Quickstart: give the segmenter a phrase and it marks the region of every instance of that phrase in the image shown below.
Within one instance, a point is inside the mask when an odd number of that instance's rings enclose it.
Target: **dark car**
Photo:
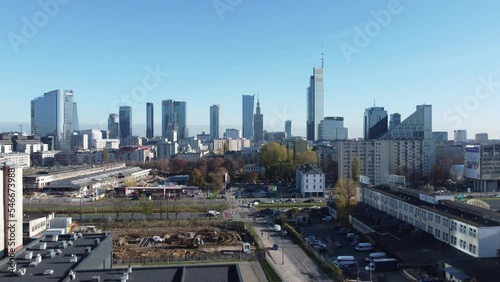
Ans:
[[[303,202],[305,203],[313,203],[316,201],[313,199],[308,199]]]
[[[273,250],[279,250],[279,248],[278,244],[274,244],[273,246]]]

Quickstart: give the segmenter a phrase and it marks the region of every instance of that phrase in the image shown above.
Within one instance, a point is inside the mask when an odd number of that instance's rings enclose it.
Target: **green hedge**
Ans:
[[[282,281],[278,274],[277,274],[273,268],[266,259],[261,259],[260,262],[264,271],[269,282],[280,282]]]

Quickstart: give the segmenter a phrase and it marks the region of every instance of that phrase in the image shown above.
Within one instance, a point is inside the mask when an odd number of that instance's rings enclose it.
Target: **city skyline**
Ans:
[[[0,80],[2,93],[11,93],[0,106],[3,131],[17,130],[20,123],[30,128],[29,100],[55,86],[74,90],[78,103],[80,124],[105,129],[107,115],[118,112],[118,106],[130,104],[134,111],[133,131],[145,136],[146,131],[137,129],[146,124],[145,102],[152,102],[158,106],[164,99],[184,100],[189,102],[189,128],[208,128],[209,104],[220,104],[223,109],[240,109],[241,94],[258,93],[263,104],[264,129],[271,131],[282,130],[285,120],[293,120],[293,135],[305,136],[306,110],[304,106],[307,81],[311,68],[321,65],[321,46],[324,46],[325,64],[324,116],[343,116],[351,138],[362,137],[363,111],[374,99],[390,113],[399,112],[403,120],[411,114],[414,106],[424,103],[433,105],[433,131],[446,131],[451,135],[456,129],[466,129],[469,133],[488,132],[491,138],[500,138],[500,133],[490,119],[496,112],[500,56],[498,50],[500,39],[492,36],[500,26],[494,13],[500,4],[492,1],[485,4],[418,1],[399,1],[394,9],[389,9],[388,2],[377,1],[358,3],[322,1],[285,3],[289,14],[277,23],[274,16],[283,8],[284,3],[245,2],[221,17],[211,4],[202,1],[128,4],[100,3],[98,10],[92,1],[61,4],[57,13],[29,36],[23,34],[25,23],[22,19],[33,20],[33,15],[42,10],[37,1],[10,2],[0,13],[5,23],[0,30],[7,37],[0,45],[4,75]],[[219,123],[222,129],[241,123],[241,114],[222,110]],[[114,39],[100,40],[111,32]],[[137,17],[132,18],[122,15],[133,12]],[[156,111],[154,119],[160,121],[160,111]],[[74,44],[52,44],[68,40]],[[25,40],[13,41],[14,35]],[[184,26],[182,30],[174,28],[177,24]],[[366,32],[371,25],[376,29]],[[89,16],[96,20],[88,23]],[[118,9],[122,13],[109,13]],[[255,24],[256,16],[262,20]],[[99,39],[100,44],[91,44]]]

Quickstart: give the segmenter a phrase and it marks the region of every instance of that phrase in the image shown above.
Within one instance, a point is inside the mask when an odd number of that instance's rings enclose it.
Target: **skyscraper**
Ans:
[[[348,129],[344,127],[344,117],[325,117],[320,124],[320,135],[319,139],[322,141],[345,140],[349,139],[348,138]]]
[[[129,106],[120,106],[119,111],[119,127],[120,139],[124,139],[132,136],[132,108]]]
[[[261,114],[260,107],[259,99],[257,99],[257,103],[256,112],[254,115],[254,143],[257,147],[263,140],[263,115]]]
[[[154,104],[152,103],[147,103],[146,106],[146,127],[147,125],[146,132],[146,137],[149,138],[153,138],[154,136]]]
[[[108,123],[109,139],[119,139],[120,137],[119,117],[118,114],[110,113],[108,119]]]
[[[395,113],[390,115],[389,124],[389,130],[393,128],[399,124],[400,124],[401,120],[401,115],[399,113]]]
[[[167,130],[171,131],[173,129],[177,131],[178,137],[180,139],[184,139],[188,137],[187,121],[187,117],[186,102],[182,101],[175,101],[170,99],[168,100],[162,100],[162,137],[167,139]]]
[[[383,107],[372,107],[365,109],[364,118],[364,134],[363,136],[365,140],[377,139],[388,131],[388,122],[387,111],[385,111]]]
[[[210,135],[212,139],[219,139],[219,114],[220,106],[217,104],[215,105],[210,106]]]
[[[416,105],[416,111],[409,116],[398,124],[385,133],[376,137],[376,139],[397,139],[401,140],[408,139],[432,139],[432,105]]]
[[[254,135],[253,121],[254,115],[254,101],[255,95],[243,95],[242,100],[242,137],[251,140],[253,139]]]
[[[306,122],[307,140],[310,141],[314,141],[318,140],[319,134],[319,126],[320,122],[324,119],[324,92],[323,69],[323,63],[321,68],[313,68],[313,74],[310,78],[310,84],[307,90],[307,124]]]
[[[77,104],[73,100],[73,90],[63,90],[59,89],[45,93],[43,96],[38,97],[31,101],[31,127],[32,135],[45,136],[53,136],[55,149],[64,150],[70,149],[72,132],[79,129],[78,121]]]
[[[285,130],[286,138],[291,138],[292,136],[292,121],[290,120],[286,120],[285,123]]]

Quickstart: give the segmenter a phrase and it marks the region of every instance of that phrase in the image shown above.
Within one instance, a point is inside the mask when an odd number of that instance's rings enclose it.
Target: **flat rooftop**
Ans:
[[[132,268],[132,272],[129,276],[129,281],[151,281],[174,282],[182,282],[186,281],[193,282],[205,282],[209,281],[226,282],[244,282],[239,267],[237,264],[219,264],[215,265],[201,265],[179,266],[141,267]],[[99,276],[101,281],[120,281],[120,279],[127,270],[127,268],[115,268],[109,269],[82,271],[77,272],[75,281],[91,281],[92,277]]]
[[[500,258],[484,258],[480,259],[476,258],[464,258],[466,259],[445,260],[444,262],[449,264],[453,267],[472,277],[476,278],[479,281],[499,281],[500,272],[500,268],[498,267],[500,263]]]
[[[17,282],[30,281],[28,282],[49,281],[60,281],[67,276],[70,269],[74,269],[88,254],[85,253],[85,248],[90,246],[92,251],[96,248],[95,239],[100,239],[101,243],[108,236],[112,235],[109,233],[98,233],[94,234],[82,234],[83,237],[75,240],[70,240],[70,235],[60,235],[57,242],[47,242],[44,240],[45,236],[39,241],[38,241],[24,251],[20,252],[16,258],[17,266],[17,270],[25,268],[27,273],[23,276],[16,276],[9,272],[7,266],[3,266],[0,270],[0,281],[5,282],[13,281]],[[56,255],[52,258],[45,257],[49,250],[61,249],[61,255]],[[39,253],[42,258],[41,262],[35,267],[29,265]],[[72,245],[65,248],[58,246],[63,241],[73,241]],[[25,259],[25,254],[30,251],[33,252],[33,259]],[[47,243],[46,250],[39,250],[40,243]],[[72,254],[77,256],[77,262],[69,262]],[[44,275],[43,272],[49,269],[54,271],[52,275]]]
[[[439,204],[433,204],[420,200],[418,196],[418,190],[413,193],[409,193],[405,190],[399,189],[383,189],[375,187],[368,187],[367,189],[379,192],[385,195],[413,205],[423,209],[429,210],[433,212],[477,227],[500,226],[500,214],[484,209],[476,207],[463,203],[459,203],[448,200],[443,200],[439,201]]]

